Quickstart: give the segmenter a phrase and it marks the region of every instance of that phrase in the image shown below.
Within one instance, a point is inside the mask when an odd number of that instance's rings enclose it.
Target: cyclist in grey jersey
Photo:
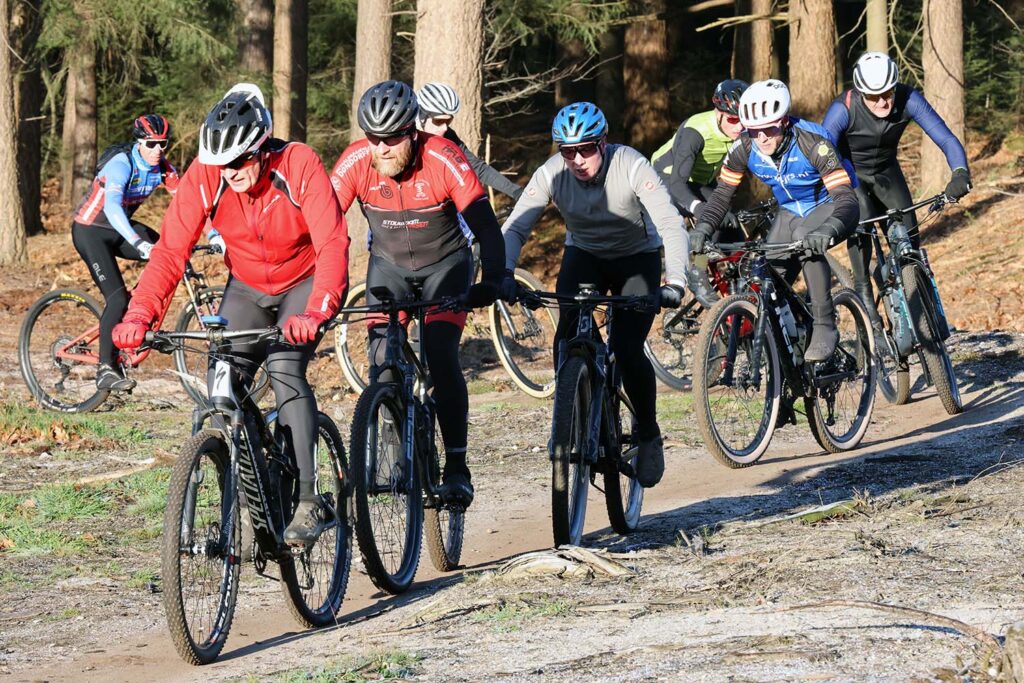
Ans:
[[[639,296],[658,293],[663,306],[678,306],[683,295],[689,256],[689,240],[681,217],[656,171],[640,152],[625,145],[607,145],[605,116],[595,105],[583,102],[563,107],[553,122],[552,135],[560,150],[534,173],[502,229],[506,248],[506,276],[501,293],[508,299],[515,291],[511,275],[533,227],[549,203],[553,200],[566,222],[566,244],[555,290],[563,294],[577,294],[580,283],[593,283],[600,291]],[[616,321],[609,343],[621,367],[624,388],[636,411],[639,446],[637,480],[644,488],[656,485],[664,473],[663,444],[656,416],[656,387],[653,369],[642,347],[656,314],[624,310],[616,312]],[[566,305],[561,312],[554,343],[556,368],[559,341],[575,334],[579,310]],[[667,284],[661,287],[661,248],[664,242]]]

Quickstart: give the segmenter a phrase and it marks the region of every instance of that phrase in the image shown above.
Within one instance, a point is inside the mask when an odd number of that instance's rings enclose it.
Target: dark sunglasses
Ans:
[[[232,170],[239,170],[245,166],[256,156],[256,152],[250,152],[239,157],[227,164],[224,164],[224,167]]]
[[[397,145],[403,142],[406,138],[411,136],[413,128],[407,129],[386,137],[381,137],[367,132],[365,136],[371,146],[375,147],[382,142],[389,147]]]
[[[735,125],[740,123],[740,117],[732,115],[724,115],[724,119],[727,123],[731,125]]]
[[[894,95],[894,89],[891,89],[885,92],[876,94],[864,94],[864,98],[868,101],[873,103],[882,100],[887,100],[891,99]]]
[[[560,146],[559,151],[562,157],[567,160],[574,160],[577,154],[581,155],[584,159],[589,159],[599,152],[599,143],[593,142],[584,144],[572,146]]]
[[[146,148],[150,149],[154,149],[158,148],[162,150],[166,149],[168,145],[168,140],[143,140],[142,143]]]

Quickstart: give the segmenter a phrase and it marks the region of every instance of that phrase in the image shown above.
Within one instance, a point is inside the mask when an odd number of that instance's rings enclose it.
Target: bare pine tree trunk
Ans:
[[[355,69],[352,104],[350,118],[350,138],[353,142],[364,135],[357,125],[356,111],[360,97],[369,87],[390,77],[392,19],[391,12],[391,0],[360,0],[358,4]]]
[[[239,68],[241,72],[264,79],[271,75],[273,60],[273,25],[274,15],[273,0],[237,0],[238,10],[242,20],[242,24],[239,36]]]
[[[273,85],[274,89],[273,114],[275,136],[286,140],[306,141],[306,129],[308,52],[308,0],[276,0],[274,27],[274,66]]]
[[[72,201],[74,145],[75,110],[75,84],[74,71],[72,65],[75,56],[69,52],[65,57],[68,62],[68,69],[64,85],[64,106],[62,126],[61,165],[61,200],[66,204]]]
[[[417,26],[416,31],[414,81],[417,88],[428,82],[435,81],[445,82],[457,91],[461,100],[461,109],[453,126],[470,150],[477,152],[481,141],[482,119],[482,67],[481,63],[483,32],[483,0],[417,0]]]
[[[834,48],[836,33],[835,19],[831,0],[790,0],[789,7],[789,85],[793,98],[793,114],[819,120],[836,93],[836,65]]]
[[[648,155],[669,136],[671,129],[668,92],[664,85],[669,61],[666,24],[663,19],[632,23],[626,30],[624,41],[624,78],[626,102],[625,117],[626,138],[630,145]],[[645,4],[646,13],[663,16],[665,9],[665,0],[651,0]]]
[[[751,81],[753,59],[752,50],[752,23],[737,25],[733,30],[733,46],[730,73],[733,78],[739,78],[747,81]],[[735,16],[744,16],[751,13],[751,0],[735,0]]]
[[[961,141],[965,140],[962,0],[924,0],[923,11],[924,32],[923,37],[922,62],[924,70],[924,93],[926,98],[952,131]],[[928,194],[941,190],[948,179],[949,171],[944,157],[939,149],[927,136],[923,136],[920,161],[921,177],[919,193]]]
[[[83,39],[76,48],[71,73],[75,81],[74,91],[75,117],[72,137],[74,146],[72,170],[71,197],[72,204],[79,201],[89,189],[95,174],[95,166],[97,158],[97,110],[96,59],[95,46],[91,40]]]
[[[0,154],[0,194],[4,199],[0,204],[0,264],[27,262],[27,245],[24,219],[21,206],[22,198],[20,193],[17,154]],[[14,92],[15,73],[13,68],[11,51],[6,48],[10,38],[8,21],[9,11],[8,0],[0,0],[0,15],[3,19],[2,30],[3,47],[0,56],[0,145],[7,150],[13,150],[17,144],[17,114],[15,109]]]
[[[888,10],[886,0],[867,0],[866,7],[866,23],[867,51],[888,52]]]
[[[39,59],[36,53],[36,45],[42,25],[39,0],[15,0],[11,19],[11,47],[24,61],[16,77],[16,110],[18,114],[18,146],[19,182],[25,228],[28,234],[42,233],[40,206],[41,199],[42,125],[42,110],[44,87],[41,76]]]
[[[622,133],[624,90],[622,61],[623,47],[623,32],[618,29],[612,29],[601,34],[599,41],[601,65],[598,70],[596,81],[596,102],[605,114],[608,121],[612,136],[621,137]]]
[[[773,72],[774,36],[774,26],[770,19],[765,18],[754,21],[751,26],[751,65],[749,82],[754,82],[771,78],[777,75]],[[751,14],[758,16],[769,17],[773,12],[773,0],[753,0],[751,6]]]

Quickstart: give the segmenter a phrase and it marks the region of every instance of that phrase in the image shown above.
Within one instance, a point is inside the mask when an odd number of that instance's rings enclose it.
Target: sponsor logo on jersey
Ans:
[[[426,186],[429,184],[424,180],[418,180],[414,183],[415,191],[415,199],[426,199],[429,197],[426,193]]]
[[[334,175],[342,177],[355,165],[362,159],[370,155],[371,151],[369,147],[361,147],[342,160],[335,170]]]

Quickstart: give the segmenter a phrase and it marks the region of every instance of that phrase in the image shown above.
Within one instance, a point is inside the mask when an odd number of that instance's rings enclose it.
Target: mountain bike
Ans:
[[[951,415],[962,413],[963,406],[953,366],[945,345],[950,332],[935,278],[925,248],[914,248],[904,217],[918,208],[928,206],[928,217],[933,216],[953,200],[943,194],[938,194],[905,208],[888,210],[885,214],[860,221],[858,231],[871,237],[876,258],[871,274],[875,284],[875,300],[864,304],[878,310],[880,306],[886,311],[882,329],[875,331],[875,348],[879,371],[879,385],[883,395],[889,402],[900,405],[908,402],[910,395],[909,359],[914,352],[920,357],[927,384],[934,386],[946,412]],[[887,249],[882,249],[882,225]]]
[[[455,310],[462,306],[454,296],[430,301],[422,300],[422,278],[407,278],[414,292],[411,299],[398,300],[387,287],[375,287],[370,291],[380,303],[342,309],[355,321],[359,315],[385,313],[388,317],[384,364],[370,368],[369,383],[360,395],[352,418],[351,450],[356,536],[367,574],[378,588],[394,595],[408,590],[419,564],[421,537],[425,534],[430,558],[438,571],[450,571],[458,567],[461,557],[465,524],[465,507],[440,497],[441,466],[435,406],[430,391],[433,385],[421,347],[413,349],[401,319],[404,314],[412,314],[422,334],[426,333],[425,320],[427,309]]]
[[[75,289],[60,289],[46,293],[29,308],[20,330],[18,346],[18,356],[21,373],[33,397],[46,408],[66,412],[90,412],[103,404],[110,392],[98,389],[95,380],[99,359],[99,321],[103,308],[89,293]],[[202,329],[202,316],[215,314],[223,297],[224,287],[209,285],[204,275],[187,262],[182,281],[188,300],[176,320],[175,329],[179,331]],[[189,360],[183,352],[176,352],[173,357],[176,373],[187,394],[198,403],[206,398],[206,367]],[[137,367],[148,357],[148,349],[133,352],[121,351],[120,362],[124,369]],[[209,245],[196,245],[192,253],[219,254],[219,248]],[[264,393],[267,388],[265,377],[255,385]]]
[[[769,255],[777,258],[803,252],[802,242],[773,244],[754,242],[714,245],[711,250],[733,255],[743,287],[715,303],[704,316],[697,342],[694,388],[697,419],[707,448],[718,461],[732,469],[751,466],[765,453],[776,429],[785,424],[796,424],[795,402],[802,397],[810,430],[822,448],[833,454],[857,447],[866,433],[874,403],[876,368],[870,322],[860,298],[849,288],[832,289],[840,338],[833,356],[821,363],[804,363],[803,355],[811,336],[812,319],[804,297],[796,294],[784,276],[769,263]]]
[[[519,388],[529,395],[538,398],[549,398],[554,393],[554,375],[549,361],[558,319],[558,310],[533,311],[523,306],[499,300],[487,309],[490,337],[502,365]],[[366,282],[360,282],[351,288],[335,329],[335,350],[339,364],[351,388],[358,394],[367,386],[369,373],[368,336],[365,326],[354,325],[347,310],[360,308],[366,302]],[[513,273],[518,286],[531,290],[539,290],[543,285],[528,271],[518,268]],[[477,249],[474,245],[475,281],[481,267]],[[409,335],[415,345],[419,331],[413,326]]]
[[[236,392],[238,371],[229,347],[232,340],[272,341],[281,339],[279,327],[226,332],[224,318],[208,317],[205,331],[146,333],[146,345],[160,352],[199,351],[215,360],[213,387],[207,405],[195,408],[193,435],[185,444],[171,471],[161,550],[164,607],[173,642],[181,658],[194,665],[214,662],[226,643],[238,597],[240,568],[243,560],[241,507],[244,500],[254,534],[252,558],[256,572],[265,576],[269,561],[277,563],[282,588],[294,619],[307,629],[334,624],[347,588],[351,561],[350,488],[343,440],[333,420],[318,412],[317,487],[326,525],[316,542],[301,546],[287,545],[282,537],[298,503],[298,471],[293,454],[286,452],[274,433],[277,411],[262,414],[251,391]],[[206,342],[206,349],[190,347],[188,342]]]
[[[615,358],[604,339],[610,338],[615,310],[657,311],[659,307],[650,296],[603,296],[590,284],[581,284],[577,295],[522,291],[518,295],[529,306],[540,307],[548,301],[578,306],[580,314],[575,336],[559,342],[557,376],[549,453],[552,464],[552,526],[555,547],[566,544],[578,545],[582,539],[590,484],[603,492],[610,524],[617,533],[626,534],[636,529],[640,518],[644,491],[635,478],[638,449],[635,411],[622,387],[621,374]],[[597,324],[593,314],[601,307],[604,324]],[[597,483],[598,474],[602,476],[603,490]]]
[[[734,291],[736,271],[728,257],[709,259],[704,255],[694,255],[694,267],[689,275],[689,293],[679,308],[665,310],[652,328],[644,347],[645,353],[650,360],[659,380],[671,389],[684,390],[690,387],[694,356],[693,346],[700,328],[701,315],[721,296],[727,296]],[[737,222],[747,239],[762,239],[769,231],[777,211],[777,202],[773,199],[736,212]],[[854,280],[850,270],[828,253],[826,257],[832,270],[834,286],[853,288]]]

